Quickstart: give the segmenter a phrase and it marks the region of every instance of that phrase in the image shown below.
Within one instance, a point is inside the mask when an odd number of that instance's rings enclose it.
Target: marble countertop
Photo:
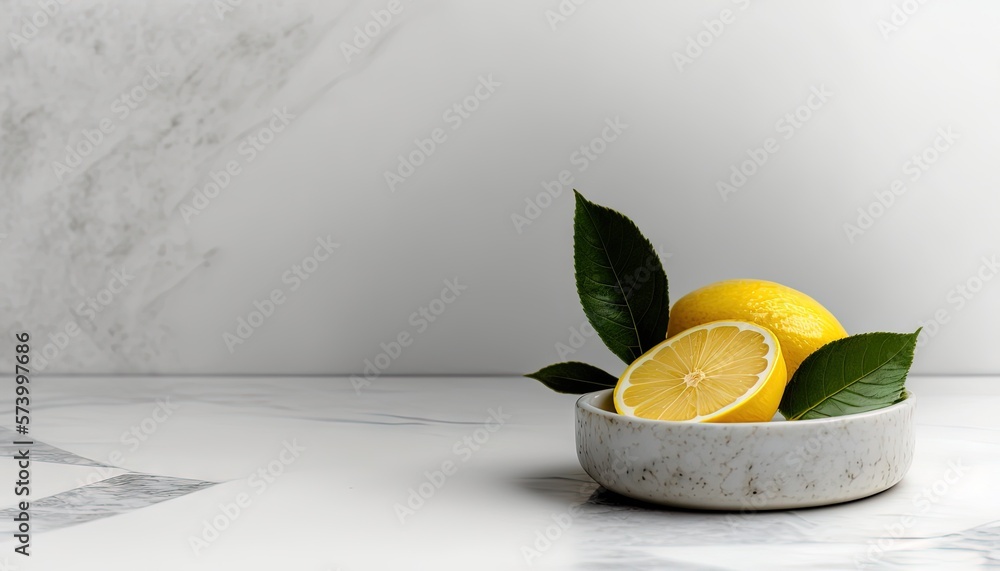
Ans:
[[[200,377],[86,378],[42,378],[33,382],[31,558],[13,553],[14,433],[4,428],[5,471],[0,569],[215,570],[520,569],[959,569],[1000,568],[1000,492],[1000,379],[983,377],[915,377],[907,383],[918,398],[918,443],[913,468],[900,485],[875,497],[839,506],[772,513],[701,513],[640,506],[602,490],[582,471],[575,456],[572,396],[558,395],[523,377],[380,378],[363,387],[343,378]]]

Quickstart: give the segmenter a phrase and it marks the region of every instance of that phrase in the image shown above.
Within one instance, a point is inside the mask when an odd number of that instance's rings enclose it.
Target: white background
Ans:
[[[698,286],[734,276],[771,279],[804,291],[828,307],[852,333],[878,330],[911,331],[938,313],[950,319],[919,350],[914,370],[924,373],[999,373],[1000,280],[989,281],[959,309],[948,293],[978,274],[983,259],[1000,254],[996,158],[1000,152],[1000,5],[984,1],[930,2],[918,8],[895,32],[879,30],[894,15],[892,2],[586,2],[554,29],[545,15],[558,1],[403,2],[403,11],[348,63],[343,48],[386,2],[274,8],[309,20],[306,46],[281,62],[283,82],[220,111],[223,117],[259,127],[275,107],[288,106],[297,116],[189,226],[175,206],[235,156],[245,131],[232,127],[216,156],[177,160],[161,148],[163,172],[189,175],[168,210],[171,232],[205,259],[176,279],[131,284],[104,315],[122,331],[157,325],[159,333],[144,359],[125,359],[99,340],[74,341],[53,360],[52,371],[356,374],[402,331],[414,339],[382,374],[523,374],[560,360],[556,347],[584,322],[572,278],[572,193],[567,189],[519,232],[512,220],[565,168],[585,197],[628,214],[662,252],[673,301]],[[55,278],[51,295],[26,295],[18,281],[4,295],[13,322],[44,338],[72,316],[82,290],[66,293]],[[50,123],[51,143],[30,161],[36,175],[22,175],[9,149],[3,164],[14,198],[52,187],[50,162],[72,134],[91,124],[104,103]],[[182,86],[189,60],[177,57],[167,86],[127,128],[135,130],[168,117],[158,106],[197,111],[203,103]],[[288,300],[231,353],[222,337],[275,288],[284,288]],[[448,139],[393,193],[383,174],[440,126]],[[770,136],[780,147],[742,188],[723,199],[716,184]],[[281,275],[313,251],[316,238],[329,236],[341,246],[293,293]],[[616,116],[629,127],[583,173],[570,157]],[[852,244],[844,230],[898,178],[908,189]],[[456,131],[442,115],[453,103],[473,94],[481,75],[502,84]],[[903,170],[907,161],[933,143],[939,128],[957,133],[955,144],[915,182]],[[409,316],[438,296],[449,278],[468,288],[422,333]],[[833,94],[787,141],[775,123],[806,102],[815,86]],[[680,71],[675,57],[726,8],[732,20]],[[68,273],[101,270],[90,282],[106,282],[117,261],[78,253],[63,260]],[[200,30],[264,29],[252,6],[201,25]],[[617,375],[623,366],[593,337],[569,359],[593,362]],[[86,184],[90,203],[113,193],[117,170],[110,168]],[[18,257],[24,274],[59,265],[51,259]],[[7,100],[8,115],[33,96],[21,92]],[[6,81],[20,82],[33,68],[15,65]],[[42,36],[22,53],[41,61]],[[100,56],[87,54],[76,65],[95,67]],[[155,313],[137,310],[155,296]],[[128,141],[105,152],[128,154]],[[39,33],[54,35],[68,18]],[[27,238],[0,247],[31,247]],[[45,309],[62,302],[67,315]]]

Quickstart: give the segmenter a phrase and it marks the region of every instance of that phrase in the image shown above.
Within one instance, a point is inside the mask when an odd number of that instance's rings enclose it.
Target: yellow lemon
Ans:
[[[812,298],[791,288],[769,281],[740,279],[717,282],[694,291],[681,298],[671,309],[667,334],[668,338],[694,326],[718,320],[740,320],[758,324],[772,331],[781,344],[790,379],[803,360],[825,344],[848,336],[847,332],[830,312]]]
[[[660,420],[702,422],[769,422],[777,411],[786,383],[787,375],[780,342],[769,330],[756,324],[738,321],[719,321],[694,327],[662,342],[641,356],[626,369],[614,388],[614,406],[620,414],[642,418]]]

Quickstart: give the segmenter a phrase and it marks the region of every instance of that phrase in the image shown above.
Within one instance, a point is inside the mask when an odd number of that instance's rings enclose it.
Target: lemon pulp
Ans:
[[[761,422],[771,420],[777,410],[787,378],[786,368],[778,339],[768,329],[752,323],[736,321],[720,321],[697,326],[660,343],[629,366],[618,381],[614,393],[615,408],[620,414],[658,420],[705,422]]]

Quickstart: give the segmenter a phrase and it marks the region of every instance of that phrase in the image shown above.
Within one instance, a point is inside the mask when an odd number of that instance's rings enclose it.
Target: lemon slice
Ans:
[[[699,422],[762,422],[771,420],[778,408],[787,379],[786,367],[778,340],[768,329],[752,323],[739,321],[716,321],[688,329],[661,343],[641,356],[625,370],[614,389],[614,405],[619,414],[648,419]]]

